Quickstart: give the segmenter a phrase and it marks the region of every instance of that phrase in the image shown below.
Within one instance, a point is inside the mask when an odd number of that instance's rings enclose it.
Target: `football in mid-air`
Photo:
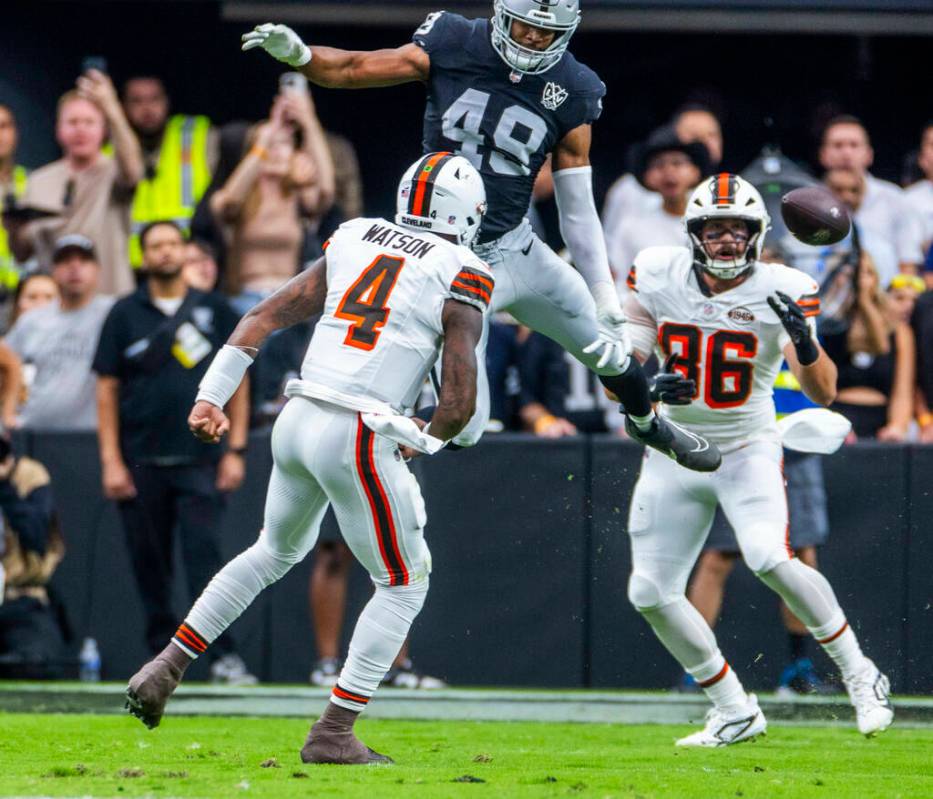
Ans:
[[[786,226],[795,238],[808,245],[819,246],[833,244],[840,241],[848,235],[850,228],[850,219],[847,209],[826,189],[816,186],[793,189],[783,197],[781,203],[781,213]]]

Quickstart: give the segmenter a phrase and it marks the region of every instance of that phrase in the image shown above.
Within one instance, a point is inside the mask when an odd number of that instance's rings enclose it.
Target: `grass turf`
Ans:
[[[298,719],[169,717],[157,731],[146,731],[136,719],[85,715],[1,714],[0,719],[0,796],[165,797],[366,797],[564,797],[813,797],[933,797],[933,729],[893,729],[876,739],[866,740],[850,728],[774,727],[764,739],[720,750],[676,750],[671,742],[690,727],[528,723],[384,721],[364,720],[357,726],[361,739],[397,760],[395,767],[305,767],[297,756],[309,724]]]

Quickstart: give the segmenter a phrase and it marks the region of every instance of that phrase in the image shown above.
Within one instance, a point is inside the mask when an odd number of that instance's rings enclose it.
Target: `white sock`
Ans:
[[[256,543],[225,565],[212,579],[193,606],[172,641],[193,658],[202,653],[206,647],[229,627],[246,609],[264,588],[281,578],[295,564],[268,550],[261,537]]]
[[[687,672],[691,674],[713,703],[720,708],[742,707],[747,701],[747,696],[738,678],[721,655],[713,632],[702,616],[685,597],[658,608],[638,609],[651,625],[658,638]]]
[[[414,584],[394,587],[377,585],[374,594],[360,615],[351,640],[347,659],[331,695],[331,702],[352,711],[362,711],[388,671],[407,637],[412,623],[422,608],[428,589],[428,579],[423,579]]]
[[[748,697],[736,674],[717,650],[716,655],[706,663],[688,670],[713,704],[719,709],[728,710],[739,708],[744,708],[748,701]]]
[[[859,672],[865,666],[865,658],[829,583],[822,574],[798,559],[794,558],[779,565],[767,573],[758,575],[765,583],[779,594],[791,610],[805,625],[840,669],[844,677],[849,677]]]
[[[809,628],[811,632],[827,654],[838,666],[844,678],[849,679],[857,675],[865,668],[867,659],[862,652],[854,632],[844,619],[834,619],[831,623],[819,628]]]

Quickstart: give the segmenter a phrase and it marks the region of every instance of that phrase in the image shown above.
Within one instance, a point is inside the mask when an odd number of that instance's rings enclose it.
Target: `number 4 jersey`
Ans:
[[[638,253],[627,282],[632,292],[625,302],[634,348],[645,355],[654,349],[662,363],[671,354],[676,355],[675,369],[696,382],[697,389],[690,406],[662,406],[663,415],[722,446],[752,439],[765,438],[780,441],[771,391],[784,357],[783,349],[791,340],[766,299],[781,290],[801,305],[815,336],[815,318],[819,312],[818,285],[805,273],[779,264],[757,263],[751,274],[741,285],[720,294],[709,294],[696,271],[690,249],[675,247],[651,247]]]
[[[302,365],[300,379],[289,381],[285,395],[316,398],[363,412],[402,413],[412,408],[443,343],[442,309],[446,300],[452,299],[475,306],[482,314],[488,309],[494,284],[492,276],[484,264],[468,249],[431,234],[418,234],[382,219],[357,218],[341,225],[325,245],[327,290],[323,315],[317,324]]]
[[[412,39],[430,55],[430,73],[423,136],[424,152],[453,151],[469,159],[484,178],[488,207],[478,241],[490,242],[517,226],[528,211],[535,177],[554,146],[572,129],[595,121],[600,115],[605,86],[593,71],[578,62],[568,51],[555,66],[540,75],[522,75],[515,72],[503,61],[491,43],[491,27],[489,19],[470,20],[444,11],[430,14]]]

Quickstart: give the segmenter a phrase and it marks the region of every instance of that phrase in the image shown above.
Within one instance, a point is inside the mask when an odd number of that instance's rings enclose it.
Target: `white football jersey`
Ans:
[[[363,412],[404,413],[412,408],[441,348],[443,337],[442,312],[445,301],[451,298],[474,306],[485,314],[491,300],[494,281],[487,267],[468,249],[429,233],[417,233],[379,218],[357,218],[341,225],[326,244],[327,290],[324,313],[317,324],[302,366],[300,379],[288,381],[286,396],[301,395],[321,399]]]
[[[654,348],[662,364],[670,354],[676,354],[675,369],[696,382],[697,389],[691,404],[684,406],[661,405],[661,414],[716,443],[725,444],[760,438],[779,440],[771,391],[783,360],[783,349],[791,339],[766,300],[780,290],[801,306],[815,336],[815,318],[819,312],[818,284],[804,273],[780,264],[757,262],[751,275],[741,285],[720,294],[710,294],[695,272],[691,250],[679,247],[653,247],[640,252],[627,281],[633,293],[630,297],[648,313],[629,313],[634,348],[647,355]]]

